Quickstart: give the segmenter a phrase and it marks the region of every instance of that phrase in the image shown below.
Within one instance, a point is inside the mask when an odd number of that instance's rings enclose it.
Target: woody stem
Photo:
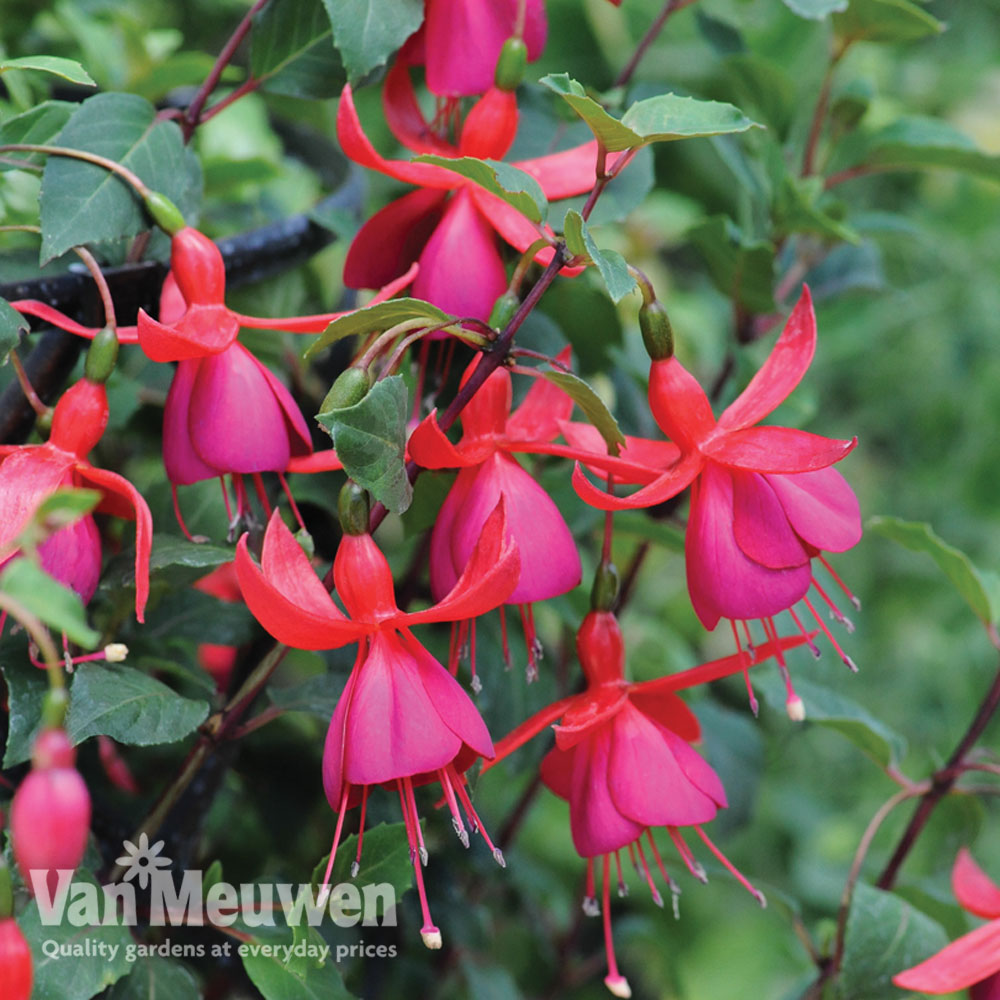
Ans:
[[[668,20],[675,12],[691,4],[695,0],[667,0],[659,15],[653,21],[645,34],[638,44],[633,54],[619,74],[613,86],[618,87],[625,86],[630,80],[638,65],[649,48],[653,43]]]

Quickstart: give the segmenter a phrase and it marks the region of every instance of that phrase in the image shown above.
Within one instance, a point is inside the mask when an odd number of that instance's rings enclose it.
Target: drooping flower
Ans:
[[[505,603],[521,605],[529,653],[529,674],[535,670],[536,646],[529,604],[563,594],[580,583],[581,567],[575,541],[562,515],[548,494],[517,461],[513,453],[541,453],[580,458],[581,450],[549,442],[559,434],[559,423],[569,417],[574,404],[570,396],[540,376],[513,414],[511,376],[504,367],[494,371],[461,412],[463,438],[453,445],[439,428],[434,410],[412,433],[408,446],[411,459],[429,469],[456,468],[460,471],[439,512],[431,537],[430,574],[433,595],[439,599],[450,590],[464,569],[485,521],[501,497],[505,500],[508,529],[520,553],[520,578]],[[476,366],[473,361],[464,373],[463,385]],[[557,360],[569,362],[568,347]],[[464,645],[464,635],[459,635],[455,648]]]
[[[572,838],[577,852],[587,860],[587,895],[583,907],[589,915],[603,914],[608,967],[605,983],[615,996],[630,997],[628,981],[619,972],[613,948],[610,918],[610,868],[613,857],[620,894],[625,893],[620,852],[625,849],[659,906],[663,900],[654,882],[646,849],[673,894],[680,891],[668,874],[650,828],[663,825],[689,871],[704,882],[705,876],[678,828],[691,826],[712,853],[762,904],[763,898],[716,847],[701,827],[727,805],[725,791],[715,771],[690,745],[701,737],[697,719],[675,692],[745,669],[745,655],[737,654],[673,675],[637,684],[625,680],[625,647],[617,620],[610,611],[590,611],[577,634],[577,651],[588,684],[583,692],[554,702],[498,742],[496,757],[482,768],[488,770],[553,722],[556,744],[543,760],[540,773],[545,786],[569,803]],[[806,639],[796,636],[761,645],[755,650],[752,663],[758,663],[778,652],[802,644]],[[600,867],[602,880],[601,904],[596,899],[595,865]]]
[[[141,494],[121,475],[91,466],[86,457],[100,439],[108,421],[108,406],[105,385],[82,379],[69,388],[55,405],[49,442],[41,445],[0,445],[0,508],[5,512],[0,527],[0,553],[7,550],[46,498],[63,486],[91,487],[100,491],[103,497],[96,510],[136,521],[135,604],[137,619],[142,622],[149,588],[148,569],[152,540],[151,512]],[[76,591],[84,602],[89,601],[96,589],[101,563],[100,539],[93,518],[86,516],[74,524],[56,531],[39,548],[43,568],[58,580]]]
[[[850,549],[861,537],[860,511],[855,495],[840,473],[830,467],[851,452],[857,440],[833,440],[791,428],[755,425],[791,393],[809,366],[815,349],[816,324],[808,289],[804,289],[767,361],[741,394],[716,421],[704,390],[674,356],[652,362],[648,397],[653,416],[670,443],[631,438],[619,459],[600,458],[598,468],[612,472],[618,482],[644,484],[631,496],[617,497],[594,487],[577,467],[573,484],[584,501],[603,510],[639,508],[661,503],[691,485],[691,501],[685,545],[688,590],[696,613],[706,629],[714,629],[721,617],[736,621],[761,620],[769,637],[775,636],[773,616],[788,608],[803,629],[792,607],[802,600],[846,663],[854,665],[830,634],[807,595],[811,585],[840,620],[847,621],[813,576],[812,560],[817,557],[842,587],[821,552]],[[565,424],[563,434],[576,445],[596,449],[593,433],[583,425]]]
[[[425,20],[421,28],[406,44],[399,58],[409,65],[424,65],[427,88],[435,94],[447,97],[471,96],[483,93],[493,84],[496,65],[505,41],[517,33],[519,10],[524,8],[523,36],[529,61],[533,61],[540,56],[545,44],[547,25],[543,0],[473,0],[426,0]]]
[[[1000,995],[1000,888],[975,862],[966,847],[958,851],[952,872],[952,887],[958,901],[968,912],[991,921],[960,937],[926,960],[893,976],[893,983],[900,988],[936,995],[969,989],[971,1000],[996,1000]]]
[[[28,943],[13,917],[0,918],[0,994],[7,1000],[29,1000],[32,991],[33,973],[32,956]]]
[[[323,761],[323,788],[338,818],[324,885],[328,882],[347,810],[361,802],[361,831],[370,786],[383,785],[399,793],[423,915],[422,936],[427,947],[440,947],[441,937],[430,916],[421,871],[427,860],[413,787],[439,781],[461,841],[469,846],[463,811],[474,831],[479,829],[500,864],[503,857],[492,844],[472,805],[462,775],[478,758],[493,756],[493,745],[483,720],[464,690],[411,633],[413,625],[467,619],[497,606],[517,583],[519,559],[506,531],[502,502],[487,520],[468,567],[445,598],[426,610],[405,614],[397,608],[389,565],[369,533],[344,534],[333,565],[334,586],[347,612],[345,617],[316,575],[304,553],[276,513],[268,524],[259,567],[249,554],[245,534],[237,547],[236,571],[247,606],[267,630],[281,642],[303,649],[328,649],[359,642],[358,657],[334,713],[326,739]]]
[[[421,267],[413,286],[413,294],[458,317],[487,319],[495,300],[507,287],[506,273],[496,240],[496,233],[521,252],[537,241],[543,232],[509,204],[455,173],[435,164],[385,159],[375,149],[361,127],[349,84],[342,93],[337,118],[338,139],[345,154],[357,163],[420,188],[387,205],[366,222],[356,236],[345,260],[344,281],[349,287],[376,288],[400,276],[416,260]],[[463,121],[457,145],[446,140],[425,120],[417,102],[407,67],[398,62],[387,76],[382,96],[388,126],[401,144],[412,152],[453,158],[466,156],[502,160],[514,141],[518,119],[515,95],[493,87],[475,104]],[[596,141],[561,152],[513,164],[536,178],[549,200],[569,197],[589,190],[595,182]],[[545,263],[552,259],[552,248],[545,248],[537,258]]]

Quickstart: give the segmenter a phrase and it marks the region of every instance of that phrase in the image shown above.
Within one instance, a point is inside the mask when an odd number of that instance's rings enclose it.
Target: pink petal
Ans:
[[[395,601],[393,577],[387,559],[369,533],[359,535],[345,534],[342,538],[335,557],[333,571],[336,591],[352,620],[373,623],[397,617],[400,613]]]
[[[377,288],[399,277],[416,261],[441,219],[443,213],[445,196],[441,191],[420,189],[395,200],[371,217],[356,234],[347,254],[344,267],[343,280],[349,288]]]
[[[804,541],[816,549],[835,552],[846,551],[859,541],[862,533],[860,509],[856,496],[841,474],[832,467],[820,470],[792,475],[770,475],[766,477],[781,502],[793,528]]]
[[[528,220],[523,214],[503,200],[476,186],[469,186],[467,190],[476,203],[481,214],[489,220],[491,226],[503,239],[517,250],[524,252],[544,234],[550,236],[554,242],[554,235],[549,227],[542,227]],[[546,265],[552,260],[553,248],[549,246],[535,254],[535,260],[541,264]],[[568,269],[563,269],[562,274],[579,273],[579,270]]]
[[[593,140],[580,146],[528,160],[516,161],[512,164],[534,177],[539,183],[548,199],[552,201],[577,195],[589,191],[596,182],[597,141]]]
[[[685,549],[688,589],[696,614],[707,629],[714,628],[720,617],[741,620],[771,616],[791,606],[805,595],[811,580],[810,564],[788,569],[769,569],[746,556],[737,543],[734,532],[733,482],[726,470],[709,462],[693,486]]]
[[[767,360],[737,399],[724,411],[719,421],[720,426],[728,430],[746,428],[758,422],[781,404],[798,384],[812,360],[816,342],[816,322],[808,286],[803,286],[802,295],[790,315],[783,330]]]
[[[459,155],[483,159],[502,160],[514,142],[519,122],[517,99],[513,93],[491,86],[469,111],[463,123],[459,144]]]
[[[337,456],[334,449],[328,449],[323,451],[301,456],[291,456],[285,472],[308,474],[330,471],[337,471],[342,469],[343,465]]]
[[[902,988],[916,990],[934,994],[948,993],[966,988],[1000,971],[1000,920],[995,920],[957,939],[929,959],[893,977],[893,982]]]
[[[218,476],[219,470],[205,463],[194,448],[189,431],[188,421],[191,403],[191,396],[202,358],[179,361],[167,395],[163,419],[163,459],[168,478],[173,484],[186,485]]]
[[[624,686],[602,685],[594,687],[591,683],[586,691],[575,697],[566,710],[558,725],[554,726],[556,746],[562,749],[570,749],[601,726],[610,722],[616,715],[627,707],[627,693]]]
[[[462,741],[445,723],[423,683],[420,667],[395,634],[378,631],[372,637],[368,655],[359,669],[345,723],[344,776],[353,785],[377,784],[442,768],[453,760],[462,748]]]
[[[51,534],[38,548],[42,568],[61,583],[74,591],[85,605],[89,602],[96,590],[100,576],[102,557],[100,536],[94,518],[89,513],[74,523]]]
[[[626,446],[620,451],[617,462],[608,464],[603,454],[607,447],[604,439],[595,426],[578,422],[560,421],[560,431],[569,443],[575,447],[600,456],[600,464],[584,459],[580,459],[596,474],[606,470],[614,473],[616,482],[649,484],[677,463],[680,458],[680,450],[671,442],[626,436]]]
[[[575,491],[588,504],[602,510],[618,510],[643,508],[658,504],[677,495],[695,479],[705,463],[699,452],[693,451],[684,456],[681,460],[639,490],[629,496],[617,497],[594,486],[587,480],[579,466],[575,467],[572,480]]]
[[[188,426],[191,440],[200,458],[219,472],[249,473],[267,471],[284,471],[287,466],[291,449],[284,412],[262,371],[262,366],[241,344],[235,344],[222,354],[202,359],[191,392]]]
[[[547,706],[524,721],[497,743],[495,747],[496,755],[494,759],[486,762],[481,771],[487,770],[518,749],[561,716],[566,709],[575,701],[575,695],[559,700]]]
[[[429,557],[429,573],[432,597],[439,601],[453,589],[459,577],[459,569],[455,566],[451,550],[451,541],[455,528],[455,519],[463,507],[479,467],[461,469],[437,515],[431,537]]]
[[[642,713],[676,734],[689,743],[701,740],[701,729],[697,718],[684,701],[670,691],[651,689],[641,685],[630,685],[629,698],[633,705]]]
[[[537,376],[521,403],[507,420],[504,432],[506,438],[516,440],[548,441],[560,434],[560,425],[570,417],[574,404],[572,398],[555,384],[543,377]],[[570,362],[570,348],[566,347],[556,358],[567,366]]]
[[[721,792],[721,784],[709,766],[677,736],[660,727],[629,704],[616,718],[610,727],[611,743],[608,772],[608,781],[612,799],[620,812],[642,826],[687,825],[708,822],[716,815],[718,805],[714,798],[688,777],[679,760],[680,754],[686,753],[688,767],[715,793]]]
[[[410,458],[420,466],[429,469],[461,468],[473,463],[466,456],[463,450],[453,444],[440,429],[436,417],[437,413],[436,408],[416,427],[410,436],[407,447]],[[476,456],[475,464],[483,460],[483,456]]]
[[[364,651],[359,649],[359,656],[338,701],[325,737],[322,764],[322,779],[327,800],[333,810],[339,811],[343,797],[344,767],[344,760],[346,748],[346,722],[359,672],[364,663]]]
[[[39,446],[25,446],[9,454],[0,466],[0,510],[4,511],[0,523],[0,549],[6,548],[23,529],[42,501],[59,487],[68,483],[70,470],[74,463],[74,457],[47,445]]]
[[[797,473],[813,471],[824,468],[842,459],[856,446],[857,438],[847,441],[826,438],[791,428],[765,426],[719,434],[700,446],[705,457],[725,465],[765,473]]]
[[[39,318],[52,325],[71,333],[92,340],[100,328],[83,326],[49,305],[45,303],[29,299],[13,300],[10,304],[23,315],[33,316]],[[133,327],[118,327],[118,336],[120,344],[132,344],[137,343],[137,329]]]
[[[1000,888],[980,867],[974,860],[967,848],[962,847],[956,857],[951,876],[952,886],[956,898],[962,907],[977,916],[989,919],[1000,917]]]
[[[304,456],[312,453],[312,443],[309,428],[301,411],[288,389],[274,373],[241,345],[234,345],[246,353],[251,361],[259,370],[270,387],[274,397],[283,412],[285,427],[292,455]]]
[[[648,395],[651,412],[658,426],[682,451],[688,451],[701,445],[714,432],[716,423],[709,400],[698,381],[685,369],[674,356],[668,359],[651,362]]]
[[[770,484],[769,478],[756,474],[734,470],[729,473],[733,486],[734,520],[733,526],[736,542],[745,555],[755,562],[772,569],[778,569],[801,566],[809,562],[811,556],[790,524],[784,506]]]
[[[397,60],[386,76],[383,84],[382,101],[386,121],[395,138],[404,146],[414,152],[424,154],[434,154],[452,157],[459,155],[456,147],[440,138],[429,126],[418,104],[408,65],[402,60]]]
[[[413,286],[414,297],[427,301],[456,316],[487,320],[494,303],[507,287],[506,271],[498,250],[493,229],[466,190],[460,190],[451,199],[440,222],[427,242],[419,258],[420,270]]]
[[[554,746],[545,756],[540,763],[540,776],[544,785],[557,796],[568,801],[572,793],[572,775],[576,748],[568,750],[562,750]]]
[[[153,361],[166,362],[203,357],[225,351],[235,340],[240,330],[235,316],[223,304],[195,304],[190,306],[180,319],[169,325],[154,320],[143,311],[139,311],[137,320],[138,342],[145,354]]]

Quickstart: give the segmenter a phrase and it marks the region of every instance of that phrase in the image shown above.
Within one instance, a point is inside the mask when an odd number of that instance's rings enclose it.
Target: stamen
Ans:
[[[521,617],[528,657],[528,662],[526,670],[526,683],[532,683],[538,679],[538,669],[536,659],[541,657],[541,645],[537,640],[535,633],[532,606],[528,604],[522,604],[518,606]]]
[[[660,872],[670,891],[675,898],[681,894],[681,889],[668,873],[654,840],[651,831],[647,826],[646,832],[650,847],[655,859]],[[675,911],[676,909],[676,899],[675,901]]]
[[[854,673],[858,673],[858,667],[854,662],[843,650],[831,633],[829,629],[818,613],[808,597],[804,597],[803,601],[809,610],[820,629],[848,668]]]
[[[304,522],[298,507],[288,485],[285,474],[278,472],[278,479],[284,493],[289,503],[290,508],[297,523],[302,530],[306,530]]]
[[[707,883],[708,879],[704,869],[696,860],[676,826],[667,826],[667,831],[674,845],[691,874],[702,883]]]
[[[260,472],[254,472],[252,476],[257,496],[262,508],[265,512],[266,518],[270,518],[272,511],[271,505],[268,499]]]
[[[510,670],[512,665],[509,647],[505,609],[505,605],[501,605],[499,609],[502,645],[502,652],[506,671]]]
[[[320,888],[319,905],[324,906],[329,895],[329,883],[339,844],[347,808],[347,804],[351,785],[345,782],[337,819],[334,836],[327,865],[325,871],[323,881]]]
[[[417,839],[413,829],[413,817],[410,813],[404,788],[403,781],[409,779],[397,779],[397,787],[399,792],[402,808],[404,821],[410,846],[411,860],[414,870],[423,922],[420,933],[423,943],[427,948],[435,950],[442,948],[442,937],[439,929],[433,924],[429,910],[422,872],[422,866],[417,861],[416,843]],[[412,797],[412,786],[409,793]]]
[[[506,862],[502,851],[495,846],[480,818],[476,812],[465,788],[463,781],[457,781],[454,786],[458,796],[473,827],[473,831],[481,833],[496,862],[502,868],[506,868]]]
[[[801,634],[805,637],[806,644],[815,659],[821,658],[821,651],[810,638],[808,632],[800,618],[791,606],[788,610]]]
[[[657,906],[661,908],[665,905],[662,897],[654,882],[646,860],[644,852],[640,841],[636,841],[636,846],[642,865],[643,875],[649,887],[652,899]]]
[[[451,629],[449,646],[448,669],[452,676],[457,676],[459,657],[460,639],[459,639],[462,623],[452,622]]]
[[[848,598],[856,610],[860,612],[862,607],[861,602],[845,584],[842,579],[829,563],[823,555],[819,552],[818,559],[836,583]]]
[[[641,872],[639,868],[637,857],[635,851],[634,843],[629,843],[627,847],[632,865],[637,875],[641,876]]]
[[[621,975],[618,969],[615,956],[611,926],[609,890],[609,855],[603,855],[602,878],[603,927],[608,965],[608,973],[604,981],[610,992],[616,997],[625,998],[631,997],[631,990],[627,979]]]
[[[470,683],[473,691],[477,694],[481,691],[482,685],[476,673],[476,634],[475,636],[476,622],[473,618],[469,624],[470,671],[471,677]]]
[[[587,858],[586,864],[585,893],[582,903],[582,908],[585,915],[589,917],[594,917],[599,915],[600,911],[600,907],[596,898],[596,891],[593,864],[593,858]]]
[[[171,492],[175,517],[182,532],[186,539],[193,543],[196,541],[190,532],[185,523],[179,507],[179,501],[176,484],[171,483]]]
[[[369,786],[363,786],[359,824],[357,853],[354,861],[351,867],[351,879],[356,878],[360,870],[360,866],[365,828],[365,822],[367,802],[369,790]]]
[[[694,828],[703,841],[717,859],[760,904],[762,908],[766,908],[766,899],[763,893],[754,887],[716,846],[700,826],[696,825]]]
[[[411,778],[408,776],[402,779],[406,792],[407,802],[409,807],[418,845],[418,851],[421,863],[424,867],[428,864],[429,855],[425,845],[422,829],[417,811]]]
[[[745,620],[741,620],[741,625],[742,625],[745,637],[745,648],[752,657],[755,653],[755,648],[749,628],[749,623]]]
[[[616,867],[618,886],[618,894],[621,899],[628,895],[628,888],[623,878],[620,851],[614,852]]]
[[[233,523],[234,517],[224,476],[220,474],[219,479],[222,490],[227,517],[230,523]],[[236,477],[234,473],[234,490]]]
[[[469,835],[463,823],[453,788],[446,769],[438,770],[440,781],[452,818],[452,824],[457,836],[464,847],[468,849],[470,845]]]
[[[817,581],[813,577],[811,582],[813,586],[830,609],[830,614],[833,619],[843,625],[849,634],[853,633],[855,629],[854,625],[840,610]]]
[[[777,663],[786,687],[786,711],[790,719],[794,721],[803,721],[805,717],[805,707],[801,698],[796,692],[783,654],[779,646],[776,655]],[[772,618],[764,618],[762,623],[769,640],[777,644],[778,640],[777,631]]]

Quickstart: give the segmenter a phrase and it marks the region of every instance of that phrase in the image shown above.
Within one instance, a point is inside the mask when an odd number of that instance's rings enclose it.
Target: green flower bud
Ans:
[[[342,528],[345,533],[351,535],[362,535],[369,532],[370,505],[368,493],[352,480],[348,480],[341,490],[338,500],[338,513]]]
[[[645,302],[639,309],[639,325],[646,351],[653,361],[665,360],[673,356],[674,348],[672,327],[666,310],[659,300],[655,299],[647,304]]]
[[[610,562],[602,562],[596,571],[591,594],[591,610],[608,612],[613,611],[619,597],[619,574],[616,566]]]
[[[186,227],[186,223],[182,214],[170,199],[158,192],[152,191],[144,197],[144,203],[147,211],[157,225],[169,235],[173,235]]]
[[[119,347],[118,335],[111,327],[105,327],[95,335],[86,355],[84,373],[87,380],[93,383],[98,384],[106,382],[116,365]]]
[[[321,404],[320,413],[325,413],[354,406],[364,399],[371,387],[372,383],[369,372],[365,369],[350,366],[339,375]]]
[[[495,84],[497,88],[507,92],[514,91],[523,79],[527,64],[527,47],[522,38],[510,37],[504,43],[495,69]]]
[[[520,303],[519,296],[508,290],[495,301],[487,323],[495,330],[503,330],[512,318]]]

